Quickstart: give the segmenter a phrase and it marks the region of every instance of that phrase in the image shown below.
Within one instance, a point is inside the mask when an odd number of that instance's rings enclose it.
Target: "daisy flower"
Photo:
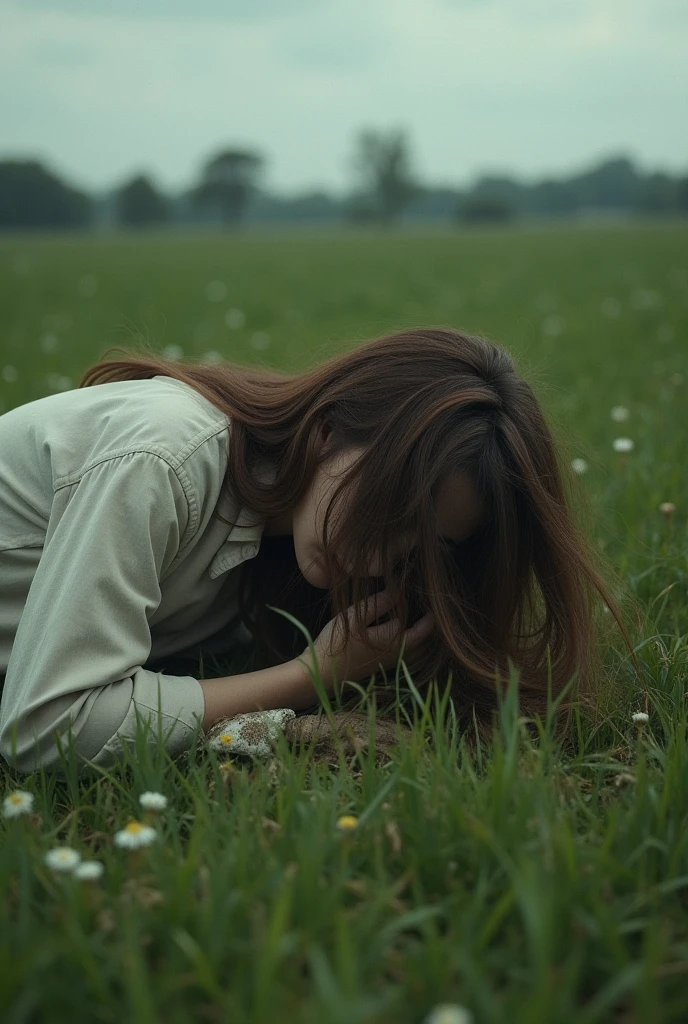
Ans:
[[[659,505],[659,509],[665,518],[670,519],[673,514],[676,510],[675,504],[671,502],[664,502]]]
[[[471,1013],[465,1008],[457,1004],[438,1004],[430,1013],[426,1018],[424,1024],[472,1024],[473,1018]]]
[[[576,475],[581,475],[587,471],[588,467],[588,463],[584,459],[580,458],[574,458],[571,463],[571,467]]]
[[[65,846],[63,847],[55,847],[46,854],[44,859],[46,864],[55,871],[72,872],[80,862],[81,858],[80,854],[74,849]]]
[[[630,414],[628,409],[622,406],[616,406],[611,409],[610,416],[614,422],[624,422],[628,420]]]
[[[613,449],[617,452],[624,453],[632,451],[634,447],[634,443],[632,439],[623,437],[620,437],[613,440]]]
[[[644,712],[636,712],[631,716],[634,722],[643,724],[649,722],[649,715]]]
[[[357,827],[358,821],[358,817],[351,815],[342,815],[337,820],[337,827],[342,831],[351,831]]]
[[[96,880],[100,878],[104,871],[104,865],[99,861],[96,860],[92,861],[82,861],[74,870],[74,876],[81,880]]]
[[[164,810],[167,806],[168,801],[166,796],[158,792],[152,791],[146,791],[140,795],[139,800],[141,806],[147,810],[160,811]]]
[[[18,790],[14,790],[5,798],[3,806],[4,817],[14,817],[31,812],[34,800],[34,794],[26,791]]]
[[[157,837],[157,832],[153,827],[143,824],[139,821],[133,820],[128,823],[126,827],[115,834],[114,840],[116,845],[124,848],[133,849],[149,846]]]

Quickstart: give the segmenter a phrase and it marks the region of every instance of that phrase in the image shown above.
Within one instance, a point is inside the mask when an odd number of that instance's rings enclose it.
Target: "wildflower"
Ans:
[[[234,737],[229,732],[224,732],[215,738],[215,747],[219,750],[225,750],[230,748]]]
[[[561,333],[565,326],[565,322],[564,318],[556,314],[552,314],[544,318],[541,326],[543,333],[551,336],[555,336]]]
[[[337,826],[341,831],[348,832],[353,830],[357,827],[358,821],[358,817],[351,815],[342,815],[337,820]]]
[[[613,447],[614,451],[624,453],[632,451],[634,447],[634,443],[632,439],[623,437],[620,437],[613,440]]]
[[[251,336],[250,343],[253,348],[259,351],[264,351],[270,347],[271,341],[268,332],[262,331],[256,331]]]
[[[239,329],[244,326],[246,318],[242,310],[235,308],[231,308],[226,311],[224,319],[225,325],[230,329]]]
[[[100,878],[104,871],[104,865],[99,861],[95,860],[93,861],[83,861],[74,869],[74,874],[78,879],[86,881],[96,880]]]
[[[54,351],[58,348],[59,344],[57,336],[51,332],[46,332],[41,339],[41,347],[43,352],[48,353]]]
[[[613,420],[618,423],[627,421],[630,414],[628,408],[621,406],[616,406],[611,409],[610,415]]]
[[[571,463],[572,470],[578,475],[583,475],[588,469],[588,463],[584,459],[580,458],[574,458]]]
[[[225,298],[227,291],[226,285],[222,281],[216,280],[211,280],[206,286],[205,290],[207,299],[212,302],[217,302],[221,301]]]
[[[152,791],[146,791],[140,795],[139,800],[142,807],[147,810],[159,811],[164,810],[167,806],[167,797],[158,792]]]
[[[426,1018],[424,1024],[472,1024],[473,1017],[471,1013],[464,1007],[457,1004],[438,1004],[430,1013]]]
[[[637,712],[632,715],[633,721],[637,723],[642,724],[649,722],[649,715],[644,712]]]
[[[671,502],[664,502],[659,505],[659,510],[667,520],[670,520],[676,510],[675,504]]]
[[[175,344],[171,344],[162,349],[161,356],[166,359],[177,361],[183,358],[184,354],[182,347]]]
[[[14,817],[31,812],[34,800],[34,794],[20,790],[14,790],[5,798],[3,808],[5,818]]]
[[[73,849],[68,847],[55,847],[46,854],[44,859],[46,864],[53,869],[57,871],[72,872],[80,862],[81,858],[79,853]]]
[[[116,845],[125,848],[134,849],[150,845],[157,837],[157,833],[155,829],[138,821],[134,820],[128,823],[126,827],[115,834],[114,840]]]

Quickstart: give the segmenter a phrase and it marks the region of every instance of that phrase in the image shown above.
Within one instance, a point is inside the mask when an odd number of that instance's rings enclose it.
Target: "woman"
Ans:
[[[566,495],[567,471],[533,393],[505,351],[488,340],[448,329],[414,329],[383,336],[298,374],[221,364],[185,364],[128,352],[122,361],[100,362],[85,373],[77,389],[25,404],[0,417],[0,673],[6,675],[0,708],[0,754],[19,770],[58,766],[67,735],[79,760],[107,766],[136,733],[137,718],[151,725],[148,737],[174,754],[189,746],[198,722],[206,729],[218,718],[261,708],[305,708],[319,702],[312,675],[317,669],[330,692],[338,680],[369,680],[376,670],[394,670],[401,654],[416,685],[447,684],[459,721],[489,728],[500,682],[517,666],[523,712],[545,711],[548,682],[555,697],[572,680],[580,696],[595,695],[601,678],[595,633],[595,597],[602,597],[631,645],[614,602],[594,564],[600,560],[573,522]],[[255,641],[261,668],[240,675],[203,680],[158,670],[179,652],[232,653],[238,624]],[[311,653],[305,630],[316,640]]]

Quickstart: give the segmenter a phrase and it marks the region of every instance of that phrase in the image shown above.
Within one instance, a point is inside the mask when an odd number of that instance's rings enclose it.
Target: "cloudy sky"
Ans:
[[[257,147],[267,156],[265,186],[289,194],[319,185],[341,193],[351,184],[353,143],[359,127],[407,129],[415,171],[427,182],[464,188],[481,173],[511,173],[526,181],[571,173],[609,156],[628,154],[643,169],[688,173],[688,0],[0,0],[0,157],[39,157],[78,186],[97,191],[111,188],[135,172],[146,171],[169,191],[189,186],[215,148],[230,145]]]

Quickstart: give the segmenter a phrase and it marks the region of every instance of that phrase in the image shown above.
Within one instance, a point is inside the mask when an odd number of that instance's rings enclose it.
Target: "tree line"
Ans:
[[[642,174],[626,155],[614,156],[583,172],[564,178],[546,178],[529,185],[507,176],[483,175],[468,189],[432,186],[421,182],[412,170],[408,139],[405,131],[364,129],[357,134],[352,163],[355,179],[349,194],[340,198],[318,189],[291,198],[275,194],[262,187],[267,157],[257,150],[227,147],[211,155],[204,163],[197,181],[176,195],[165,194],[148,173],[137,173],[103,196],[90,195],[71,186],[38,160],[7,159],[0,162],[0,229],[88,228],[105,225],[135,228],[176,224],[215,223],[229,228],[260,223],[350,223],[388,225],[400,222],[439,221],[462,223],[506,223],[522,219],[600,215],[635,215],[688,216],[688,174],[674,176],[661,172]]]

